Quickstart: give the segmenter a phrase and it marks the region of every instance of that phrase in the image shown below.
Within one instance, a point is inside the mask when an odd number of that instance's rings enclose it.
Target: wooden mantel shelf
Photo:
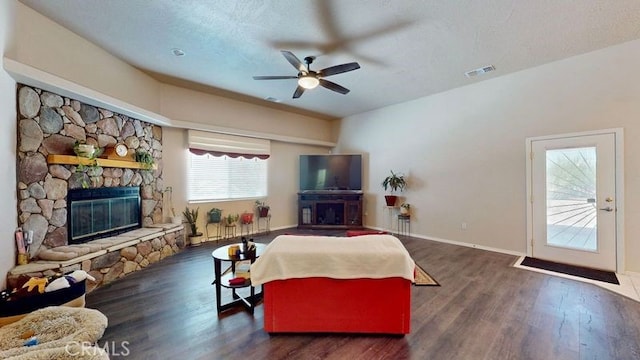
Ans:
[[[91,165],[93,160],[72,155],[57,155],[53,154],[48,156],[47,161],[50,164],[83,165]],[[142,163],[138,162],[122,160],[105,159],[101,158],[96,158],[96,164],[102,167],[123,168],[142,169],[146,169],[146,165]],[[157,165],[155,163],[150,169],[157,169]]]

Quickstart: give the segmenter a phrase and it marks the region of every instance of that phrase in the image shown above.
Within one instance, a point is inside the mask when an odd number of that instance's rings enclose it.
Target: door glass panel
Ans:
[[[547,226],[547,244],[549,245],[587,251],[597,251],[596,158],[596,147],[583,147],[581,148],[546,150]]]

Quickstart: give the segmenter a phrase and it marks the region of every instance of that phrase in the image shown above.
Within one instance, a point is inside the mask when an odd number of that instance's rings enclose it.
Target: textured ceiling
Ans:
[[[143,1],[119,0],[20,0],[25,4],[122,59],[164,81],[251,101],[269,103],[262,99],[270,97],[282,100],[277,106],[330,118],[339,118],[414,99],[628,41],[640,38],[640,0],[486,0],[240,0],[235,1],[191,0],[163,0]],[[312,70],[357,60],[362,69],[332,76],[328,79],[350,89],[350,94],[342,95],[320,87],[308,91],[299,99],[291,99],[296,86],[296,79],[284,80],[254,81],[253,75],[296,75],[296,71],[279,52],[283,49],[291,51],[301,59],[309,55],[317,56]],[[466,78],[464,72],[490,64],[496,66],[496,71],[474,78]],[[187,55],[178,58],[171,53],[173,48],[181,48]]]

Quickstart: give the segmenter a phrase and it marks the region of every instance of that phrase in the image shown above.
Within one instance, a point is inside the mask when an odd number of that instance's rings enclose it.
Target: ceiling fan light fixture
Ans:
[[[318,86],[319,84],[319,79],[312,75],[307,75],[300,77],[298,80],[298,85],[306,89],[312,89]]]

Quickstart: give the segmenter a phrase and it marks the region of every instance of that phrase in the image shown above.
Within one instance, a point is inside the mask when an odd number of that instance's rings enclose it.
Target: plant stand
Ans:
[[[397,231],[398,236],[410,236],[411,232],[411,226],[410,222],[411,218],[409,214],[399,214],[397,220],[398,221],[397,225],[398,233]]]
[[[252,235],[254,232],[254,222],[252,219],[250,222],[246,223],[241,222],[240,227],[240,235],[241,237],[245,235]]]
[[[235,223],[233,224],[225,224],[224,227],[224,234],[223,239],[227,240],[228,239],[233,239],[237,237],[236,230],[236,225]]]
[[[394,233],[398,233],[398,228],[394,228],[394,217],[398,215],[399,209],[398,207],[384,205],[383,208],[383,216],[385,219],[385,225],[383,228],[392,234]]]
[[[262,217],[258,217],[257,220],[257,233],[262,233],[263,231],[266,235],[270,233],[270,224],[271,214],[266,215],[268,216]],[[261,227],[261,222],[263,222],[265,227]]]
[[[220,226],[220,222],[207,222],[207,223],[205,227],[206,237],[206,241],[210,241],[215,240],[216,242],[223,238],[222,234],[222,230]],[[208,230],[210,225],[213,225],[215,228],[215,235],[210,235]]]

